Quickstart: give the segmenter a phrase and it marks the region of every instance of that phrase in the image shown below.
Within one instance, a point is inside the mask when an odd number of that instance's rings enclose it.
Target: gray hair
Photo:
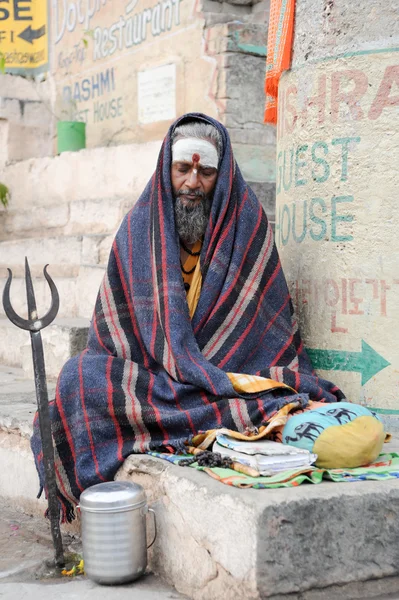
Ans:
[[[176,127],[172,135],[172,146],[177,139],[178,138],[193,138],[204,139],[212,141],[216,147],[219,161],[220,161],[223,149],[223,144],[221,134],[215,126],[200,120],[193,120]]]

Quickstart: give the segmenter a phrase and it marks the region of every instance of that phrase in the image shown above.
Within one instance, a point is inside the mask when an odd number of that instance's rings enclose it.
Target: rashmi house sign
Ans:
[[[194,0],[88,0],[52,0],[53,48],[52,74],[56,82],[57,96],[56,111],[61,119],[81,120],[87,123],[89,146],[161,138],[169,122],[186,109],[185,103],[187,99],[185,69],[196,60],[201,63],[198,69],[200,86],[204,77],[210,81],[212,68],[206,60],[197,60],[201,50],[203,20],[194,15]],[[200,108],[214,112],[205,99]]]

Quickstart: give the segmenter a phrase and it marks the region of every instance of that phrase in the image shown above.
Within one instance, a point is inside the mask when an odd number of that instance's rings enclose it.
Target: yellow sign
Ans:
[[[32,74],[48,70],[48,11],[47,0],[0,0],[0,61],[8,73],[27,73]]]

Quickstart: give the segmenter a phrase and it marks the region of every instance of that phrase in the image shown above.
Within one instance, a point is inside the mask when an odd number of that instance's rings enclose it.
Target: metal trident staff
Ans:
[[[59,307],[59,297],[57,289],[52,279],[47,272],[47,264],[44,268],[43,272],[51,291],[51,305],[49,310],[43,318],[38,318],[36,303],[29,265],[25,257],[25,278],[27,295],[28,315],[29,319],[24,319],[17,314],[11,306],[10,297],[10,289],[12,278],[12,271],[7,268],[9,275],[3,293],[3,304],[6,315],[13,324],[30,332],[31,340],[35,383],[39,417],[39,424],[42,443],[44,467],[48,498],[48,507],[51,526],[51,531],[55,552],[55,562],[57,566],[64,566],[64,559],[60,523],[54,462],[54,452],[48,402],[48,396],[42,338],[40,331],[49,325],[56,317]]]

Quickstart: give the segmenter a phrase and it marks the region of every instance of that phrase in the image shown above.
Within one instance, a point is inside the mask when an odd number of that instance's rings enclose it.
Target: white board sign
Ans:
[[[138,119],[141,124],[145,124],[174,119],[176,118],[176,64],[171,64],[138,72]]]

